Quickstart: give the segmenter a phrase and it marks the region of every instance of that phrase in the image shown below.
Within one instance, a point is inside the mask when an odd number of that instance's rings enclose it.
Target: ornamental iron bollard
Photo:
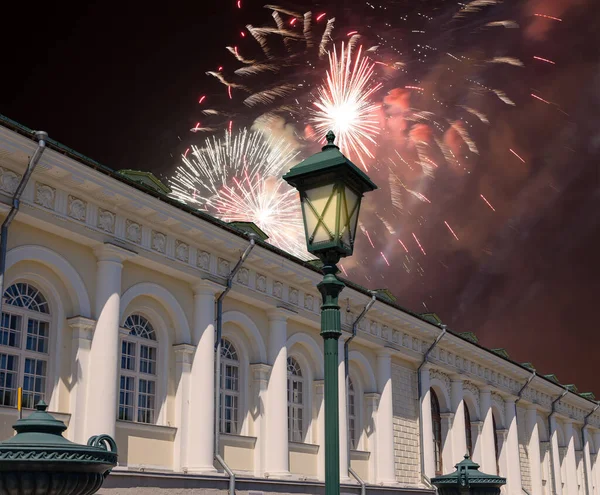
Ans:
[[[478,470],[480,466],[471,460],[468,453],[461,462],[455,466],[457,470],[450,474],[439,476],[431,479],[431,483],[438,489],[438,495],[499,495],[502,485],[506,484],[506,479],[496,475],[491,475],[483,473]]]
[[[65,424],[46,412],[47,404],[41,400],[35,407],[35,411],[26,418],[18,420],[13,426],[18,434],[0,443],[0,495],[90,495],[97,492],[112,469],[117,463],[117,447],[115,441],[108,435],[92,436],[86,445],[76,444],[64,438],[62,434],[67,428]]]

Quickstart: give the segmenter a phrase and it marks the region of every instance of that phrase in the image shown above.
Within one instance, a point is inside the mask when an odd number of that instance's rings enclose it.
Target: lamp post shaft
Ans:
[[[325,495],[340,495],[339,439],[339,422],[338,341],[341,335],[340,309],[338,303],[338,297],[345,285],[335,275],[338,270],[334,262],[323,266],[324,277],[322,282],[317,285],[324,301],[321,307],[321,332],[324,342],[324,368],[325,372],[324,381],[325,419]]]

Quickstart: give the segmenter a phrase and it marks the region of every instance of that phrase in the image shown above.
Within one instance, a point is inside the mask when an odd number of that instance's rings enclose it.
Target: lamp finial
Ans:
[[[334,141],[336,137],[332,130],[329,130],[326,135],[327,144],[321,149],[324,151],[330,148],[335,148],[339,149],[334,143]]]

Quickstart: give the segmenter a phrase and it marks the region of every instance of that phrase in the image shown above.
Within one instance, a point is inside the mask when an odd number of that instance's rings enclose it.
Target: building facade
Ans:
[[[53,414],[68,424],[67,438],[84,444],[90,436],[105,433],[116,438],[120,461],[101,493],[155,493],[183,487],[203,491],[229,488],[229,470],[235,473],[236,489],[280,493],[321,491],[324,474],[323,350],[319,330],[319,270],[259,241],[232,281],[232,289],[223,300],[220,381],[215,382],[215,300],[224,290],[232,270],[249,244],[247,232],[186,209],[156,188],[141,185],[53,142],[43,155],[23,194],[20,210],[9,231],[0,345],[0,437],[9,438],[16,417],[16,389],[23,386],[26,409],[44,398]],[[349,345],[347,371],[343,349],[357,318],[373,296],[366,290],[350,285],[341,295],[344,334],[340,342],[339,382],[348,377],[348,387],[340,387],[340,467],[343,493],[359,493],[359,478],[370,492],[432,493],[428,479],[451,471],[467,452],[485,471],[507,477],[506,494],[600,494],[600,416],[592,397],[510,361],[502,352],[485,350],[470,336],[447,331],[433,318],[404,311],[382,293],[357,326],[357,336]],[[0,206],[6,216],[16,188],[36,145],[27,129],[5,120],[0,129]]]

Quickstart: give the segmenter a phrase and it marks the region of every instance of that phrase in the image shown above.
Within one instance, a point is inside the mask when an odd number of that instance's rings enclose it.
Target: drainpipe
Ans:
[[[425,353],[422,361],[417,370],[418,390],[419,412],[419,428],[421,441],[423,438],[423,426],[422,409],[420,404],[423,393],[422,387],[421,372],[422,368],[427,362],[430,354],[447,332],[447,325],[441,325],[442,330],[435,340]],[[424,456],[424,449],[420,448],[420,453],[421,475],[422,479],[429,488],[437,489],[432,485],[430,479],[425,475]]]
[[[590,413],[585,416],[583,426],[581,430],[582,434],[583,459],[584,474],[586,487],[586,493],[591,495],[591,488],[589,485],[588,476],[588,472],[591,472],[591,466],[587,466],[586,460],[585,449],[585,432],[584,434],[585,429],[588,424],[588,418],[595,413],[600,406],[600,402],[598,402],[594,408]]]
[[[349,339],[345,342],[344,347],[345,381],[346,393],[346,397],[348,397],[349,385],[349,343],[356,337],[359,323],[363,319],[374,304],[377,299],[375,290],[371,294],[371,299],[365,306],[362,311],[353,323],[352,328],[352,334]],[[350,438],[348,437],[347,447],[348,451],[348,472],[354,477],[361,487],[361,495],[366,495],[366,484],[359,475],[355,472],[351,466],[350,451]],[[346,401],[347,419],[349,416],[348,401]]]
[[[523,386],[518,393],[518,396],[514,403],[515,411],[515,419],[517,431],[518,433],[518,424],[517,403],[522,399],[522,395],[525,390],[530,384],[536,375],[536,371],[534,370],[531,375]],[[522,486],[521,487],[522,491],[527,495],[530,495],[528,491]],[[521,462],[521,457],[519,454],[519,464],[520,472],[522,467]]]
[[[554,453],[552,445],[552,432],[551,421],[552,417],[556,412],[556,404],[568,393],[568,389],[565,388],[562,394],[556,399],[552,402],[551,407],[551,412],[548,418],[548,430],[550,445],[550,451],[552,474],[552,480],[553,484],[552,489],[552,493],[556,495],[556,475],[554,472]]]
[[[29,162],[26,170],[12,198],[12,207],[5,219],[0,230],[0,316],[2,313],[2,308],[4,289],[4,278],[6,267],[7,244],[8,238],[8,230],[20,207],[20,199],[25,188],[32,174],[46,147],[46,142],[48,138],[48,134],[43,131],[35,131],[35,138],[38,142],[38,146],[35,151]]]
[[[241,267],[250,254],[255,245],[257,236],[250,232],[249,237],[250,241],[248,245],[238,261],[228,276],[225,289],[218,297],[216,301],[216,318],[215,369],[215,395],[214,400],[215,409],[214,456],[217,461],[223,468],[229,476],[229,495],[235,495],[235,475],[223,458],[219,455],[220,393],[221,371],[221,349],[222,327],[222,304],[223,300],[232,287],[234,278]]]

